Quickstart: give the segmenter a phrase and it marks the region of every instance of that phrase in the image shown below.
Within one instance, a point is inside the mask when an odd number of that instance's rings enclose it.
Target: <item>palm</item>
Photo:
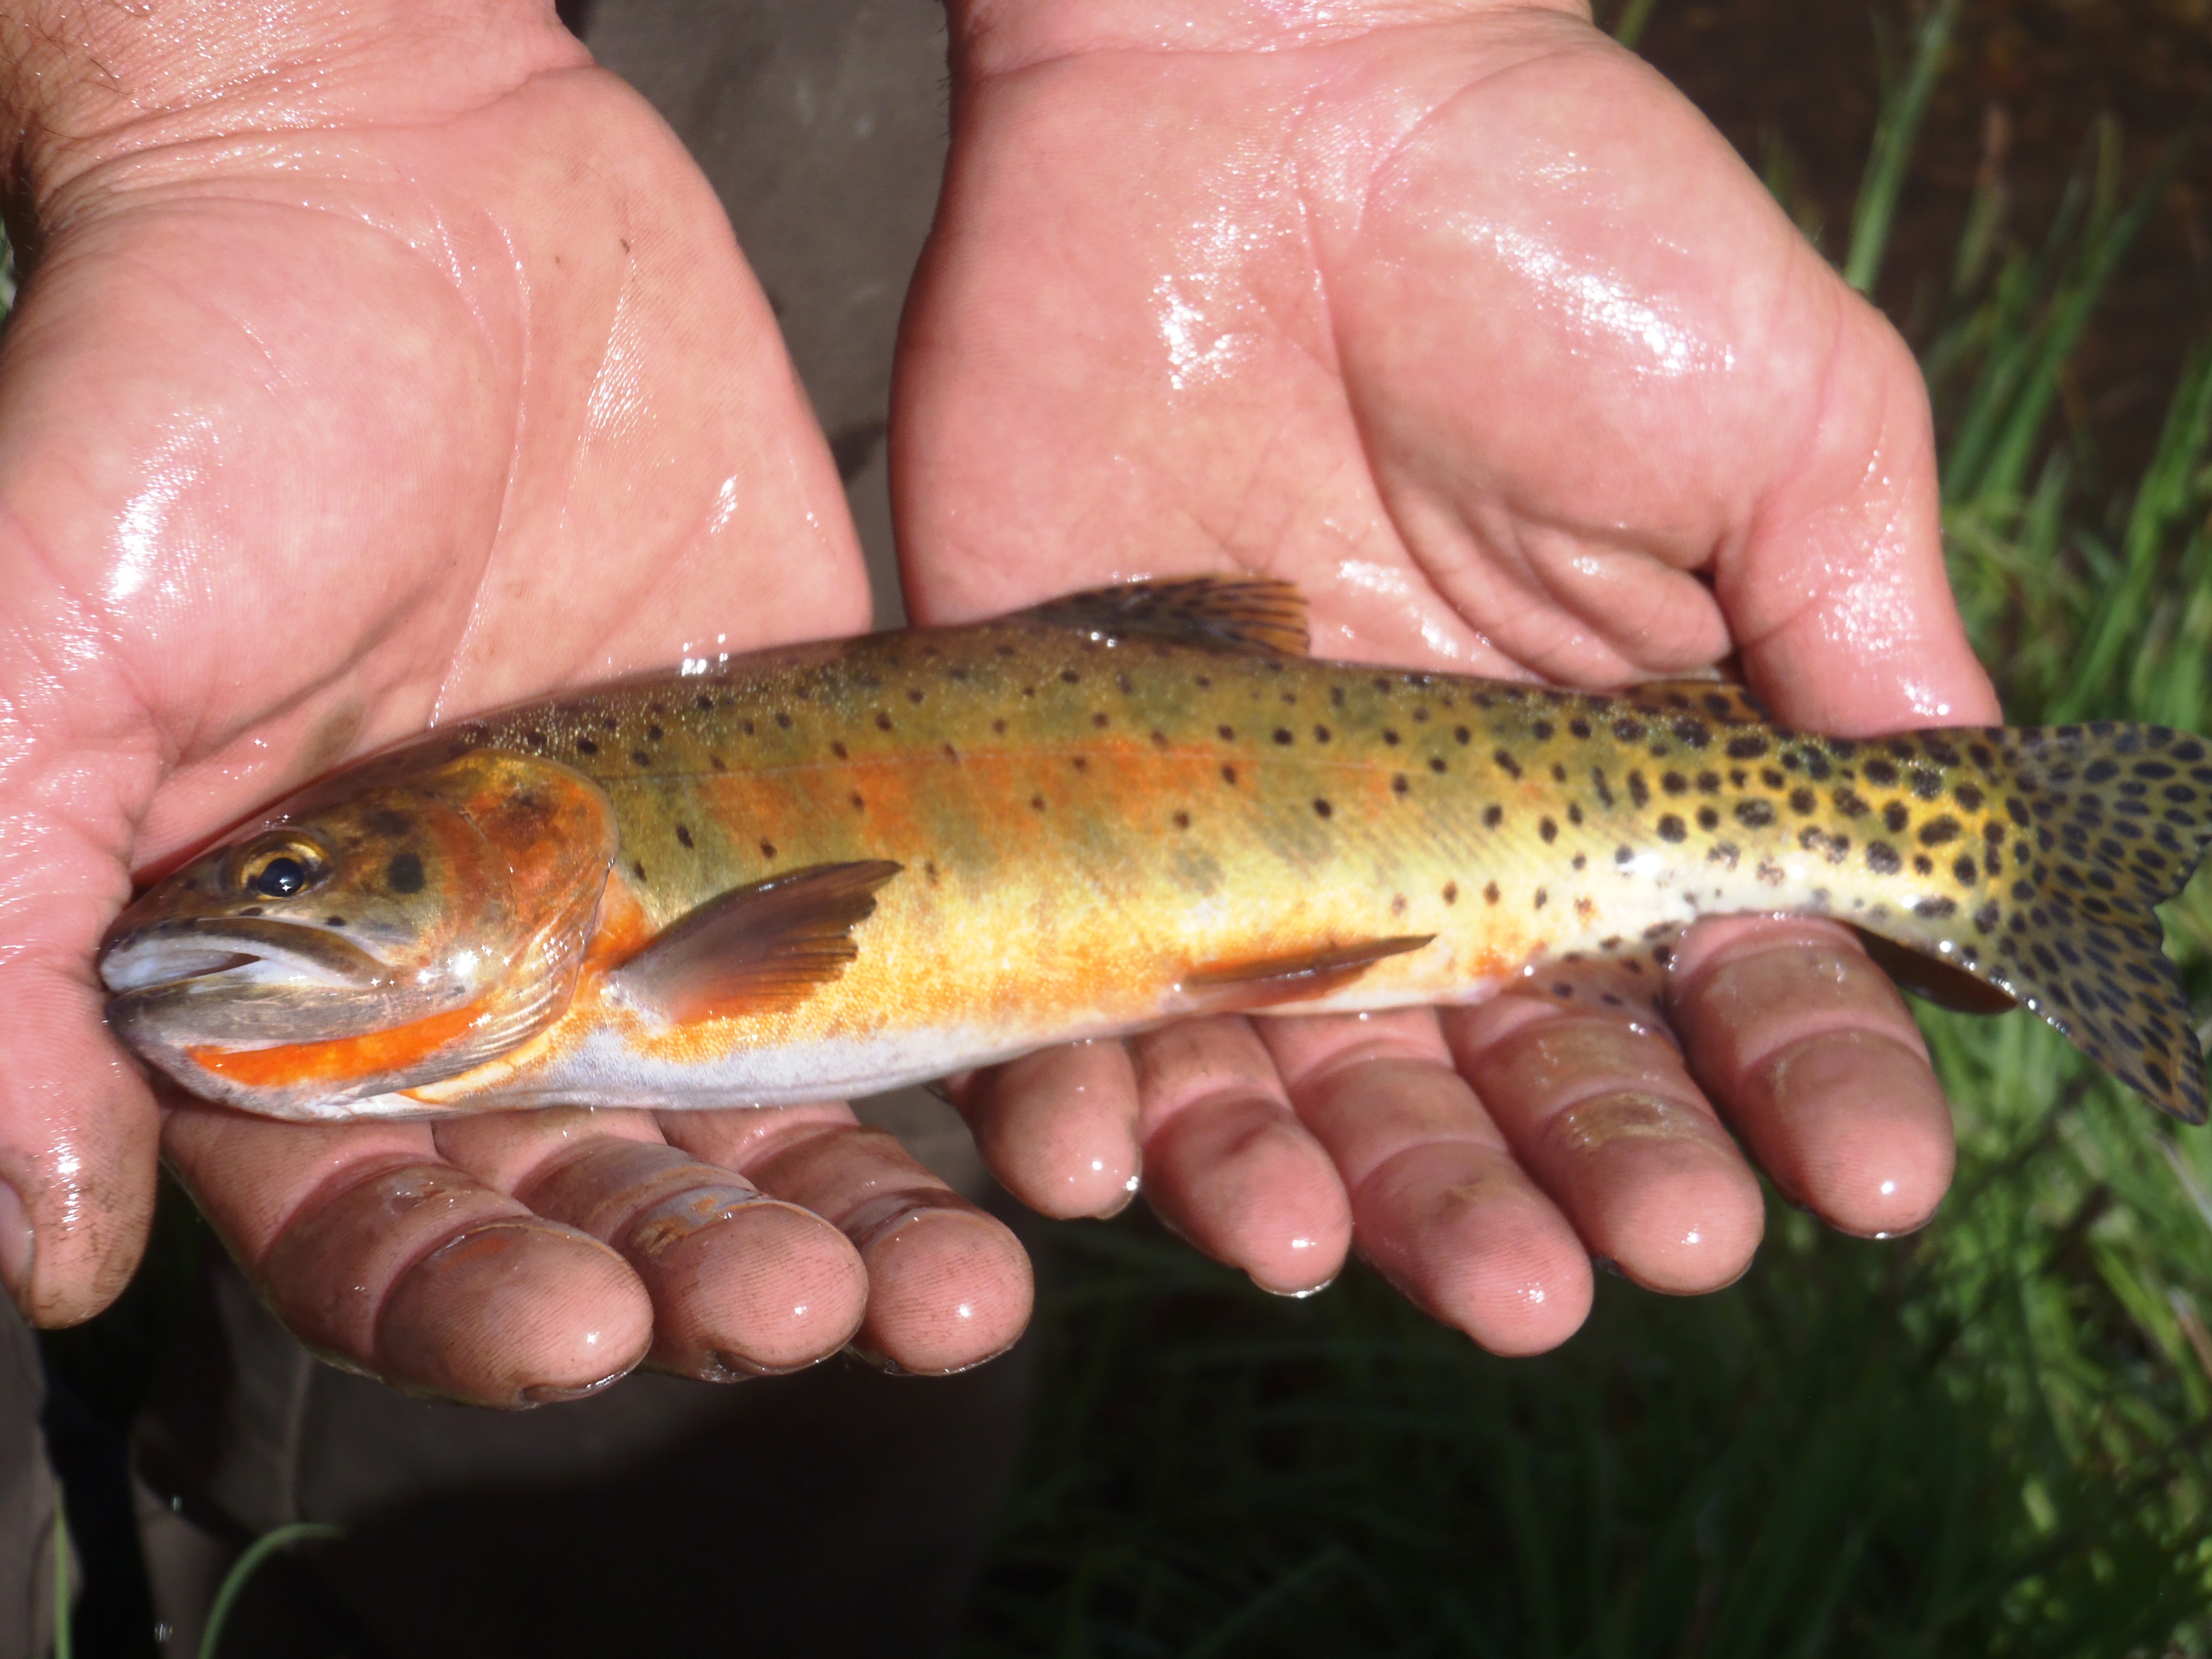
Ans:
[[[1102,50],[994,66],[988,41],[957,85],[955,160],[903,343],[896,456],[912,605],[927,620],[954,619],[1113,577],[1240,566],[1292,578],[1310,595],[1323,653],[1596,684],[1710,668],[1734,653],[1780,715],[1840,731],[1990,717],[1994,705],[1958,631],[1936,549],[1924,403],[1904,349],[1797,237],[1719,140],[1662,82],[1581,24],[1559,15],[1510,14],[1264,53]],[[1109,1173],[1144,1163],[1154,1194],[1188,1232],[1280,1289],[1326,1279],[1351,1231],[1423,1302],[1498,1346],[1540,1346],[1572,1329],[1589,1292],[1576,1237],[1652,1285],[1694,1290],[1733,1278],[1758,1238],[1757,1193],[1675,1052],[1662,1037],[1509,1000],[1445,1021],[1280,1023],[1139,1043],[1129,1060],[1045,1060],[983,1086],[972,1109],[1016,1190],[1070,1208],[1109,1196],[1065,1172],[1085,1152]],[[1923,1218],[1948,1175],[1948,1128],[1904,1011],[1844,939],[1734,926],[1690,941],[1677,967],[1675,1006],[1692,1067],[1777,1176],[1848,1226],[1886,1231]],[[1040,1157],[1012,1132],[1079,1065],[1097,1108],[1090,1144]],[[1830,1087],[1784,1102],[1773,1082],[1791,1058],[1829,1063]],[[1755,977],[1800,988],[1795,1029],[1743,993]]]
[[[92,1311],[130,1266],[150,1193],[153,1102],[102,1033],[88,963],[136,867],[174,854],[344,755],[483,706],[677,658],[866,627],[867,595],[835,475],[760,295],[703,181],[659,122],[611,77],[563,68],[441,121],[210,143],[182,168],[161,150],[94,167],[46,207],[52,240],[7,341],[0,417],[13,770],[1,782],[25,857],[10,867],[10,1000],[52,1011],[0,1085],[12,1140],[49,1146],[49,1166],[4,1171],[34,1201],[39,1313],[53,1321]],[[717,1163],[760,1167],[825,1137],[846,1148],[782,1184],[836,1218],[835,1186],[930,1191],[935,1183],[829,1111],[675,1129],[701,1159],[674,1152],[647,1116],[296,1133],[186,1105],[169,1121],[167,1150],[267,1291],[313,1341],[405,1381],[481,1398],[583,1385],[632,1364],[658,1317],[661,1359],[692,1370],[798,1363],[841,1342],[860,1316],[861,1261],[837,1233],[790,1207],[740,1203],[750,1186]],[[684,1246],[661,1272],[529,1214],[574,1221],[619,1249],[642,1213],[700,1191],[723,1238]],[[501,1337],[469,1329],[490,1281],[471,1281],[446,1240],[471,1229],[502,1265]],[[113,1211],[71,1214],[70,1180],[96,1187]],[[347,1309],[331,1285],[368,1283],[369,1305]],[[780,1300],[781,1328],[740,1328]]]

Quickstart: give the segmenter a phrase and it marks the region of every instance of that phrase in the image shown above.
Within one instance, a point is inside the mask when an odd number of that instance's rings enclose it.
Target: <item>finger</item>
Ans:
[[[631,1369],[646,1352],[652,1336],[652,1304],[636,1277],[616,1253],[578,1230],[532,1215],[520,1203],[438,1158],[428,1127],[409,1122],[327,1126],[277,1122],[190,1104],[170,1114],[163,1143],[174,1168],[263,1296],[301,1340],[328,1358],[410,1389],[479,1404],[514,1407],[593,1392]]]
[[[1547,974],[1545,994],[1510,994],[1444,1017],[1444,1029],[1456,1062],[1490,1109],[1519,1162],[1566,1213],[1588,1249],[1645,1287],[1674,1294],[1703,1293],[1731,1283],[1747,1268],[1763,1235],[1765,1206],[1756,1177],[1685,1068],[1679,1050],[1650,1023],[1583,991],[1571,969]]]
[[[653,1304],[654,1333],[649,1359],[657,1368],[714,1382],[799,1369],[831,1355],[852,1336],[865,1308],[866,1276],[856,1253],[836,1228],[802,1209],[767,1198],[742,1176],[671,1146],[647,1112],[558,1110],[453,1118],[436,1126],[439,1153],[542,1215],[574,1226],[619,1250],[643,1283]]]
[[[1685,935],[1670,969],[1672,1018],[1691,1066],[1776,1185],[1844,1232],[1878,1237],[1911,1231],[1929,1220],[1948,1185],[1956,1158],[1949,1114],[1918,1031],[1896,989],[1844,927],[1819,921],[1734,918],[1702,923]]]
[[[1304,1123],[1320,1139],[1349,1190],[1360,1249],[1411,1301],[1494,1352],[1519,1355],[1543,1352],[1566,1340],[1587,1316],[1592,1291],[1589,1258],[1564,1216],[1520,1169],[1480,1100],[1453,1068],[1433,1013],[1425,1010],[1380,1016],[1272,1020],[1257,1023]]]
[[[1149,1200],[1169,1224],[1210,1256],[1244,1270],[1261,1288],[1279,1294],[1305,1294],[1328,1285],[1340,1273],[1352,1238],[1350,1200],[1328,1154],[1294,1114],[1272,1057],[1245,1018],[1218,1018],[1183,1021],[1130,1040],[1139,1102],[1139,1130]]]
[[[1855,735],[1936,724],[1985,724],[2000,718],[1994,690],[1970,647],[1946,576],[1938,512],[1936,456],[1925,384],[1907,346],[1880,313],[1819,268],[1836,313],[1814,435],[1806,453],[1789,458],[1739,545],[1715,562],[1716,591],[1742,651],[1746,674],[1779,717],[1820,731]]]
[[[19,811],[11,811],[9,868],[0,874],[0,904],[8,915],[9,958],[0,964],[0,1002],[9,1010],[8,1065],[0,1074],[0,1280],[28,1320],[46,1328],[75,1324],[96,1314],[120,1292],[138,1262],[153,1209],[159,1123],[152,1094],[103,1025],[103,996],[88,972],[95,940],[128,888],[112,859],[104,859],[97,878],[48,848],[54,838]]]
[[[1139,1098],[1134,1069],[1125,1047],[1116,1041],[1062,1045],[972,1074],[952,1091],[988,1169],[1014,1197],[1032,1210],[1056,1218],[1112,1216],[1125,1207],[1138,1190],[1141,1157],[1138,1138]]]
[[[948,1374],[982,1363],[1010,1348],[1027,1324],[1035,1294],[1029,1259],[1010,1231],[915,1161],[889,1133],[859,1127],[845,1107],[819,1107],[768,1111],[665,1115],[665,1130],[672,1142],[710,1162],[741,1171],[763,1191],[805,1208],[840,1228],[858,1251],[867,1275],[866,1310],[851,1346],[872,1362],[919,1374]]]

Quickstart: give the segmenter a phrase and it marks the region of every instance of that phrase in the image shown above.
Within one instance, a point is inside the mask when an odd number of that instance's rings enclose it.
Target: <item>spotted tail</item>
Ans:
[[[1987,770],[1993,789],[1981,852],[1988,866],[1978,893],[1954,905],[1948,899],[1917,907],[1918,925],[1938,937],[1944,958],[2025,1003],[2104,1067],[2178,1119],[2200,1124],[2207,1119],[2205,1060],[2194,1019],[2153,908],[2180,892],[2212,838],[2212,750],[2204,740],[2166,727],[2103,724],[1946,735],[1995,763]]]

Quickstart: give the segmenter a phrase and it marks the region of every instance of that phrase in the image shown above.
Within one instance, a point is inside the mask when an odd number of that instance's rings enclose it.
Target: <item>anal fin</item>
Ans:
[[[1306,600],[1294,584],[1267,577],[1239,574],[1134,582],[1069,594],[1039,605],[1020,615],[1050,625],[1076,628],[1107,638],[1153,638],[1174,643],[1304,657],[1310,650]]]
[[[1955,1012],[1978,1015],[2001,1014],[2020,1006],[2017,1000],[2002,989],[1930,955],[1912,950],[1863,929],[1854,929],[1869,956],[1899,988],[1934,1005]]]
[[[612,988],[673,1024],[757,1014],[797,1005],[841,974],[859,955],[851,932],[875,910],[874,893],[903,868],[893,861],[874,860],[813,866],[733,890],[700,906],[655,937],[609,975]]]
[[[1279,1005],[1320,999],[1347,986],[1379,961],[1421,948],[1432,941],[1436,934],[1397,937],[1239,962],[1209,963],[1186,975],[1180,988],[1194,1003],[1194,1012],[1213,1014],[1253,1012]]]

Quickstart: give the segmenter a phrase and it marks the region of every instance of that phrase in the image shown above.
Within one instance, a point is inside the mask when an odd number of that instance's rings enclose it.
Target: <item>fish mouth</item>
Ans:
[[[374,990],[389,984],[389,969],[358,945],[319,927],[282,921],[235,919],[159,923],[118,933],[105,944],[98,969],[105,987],[118,997],[186,984],[204,990],[298,989]]]

